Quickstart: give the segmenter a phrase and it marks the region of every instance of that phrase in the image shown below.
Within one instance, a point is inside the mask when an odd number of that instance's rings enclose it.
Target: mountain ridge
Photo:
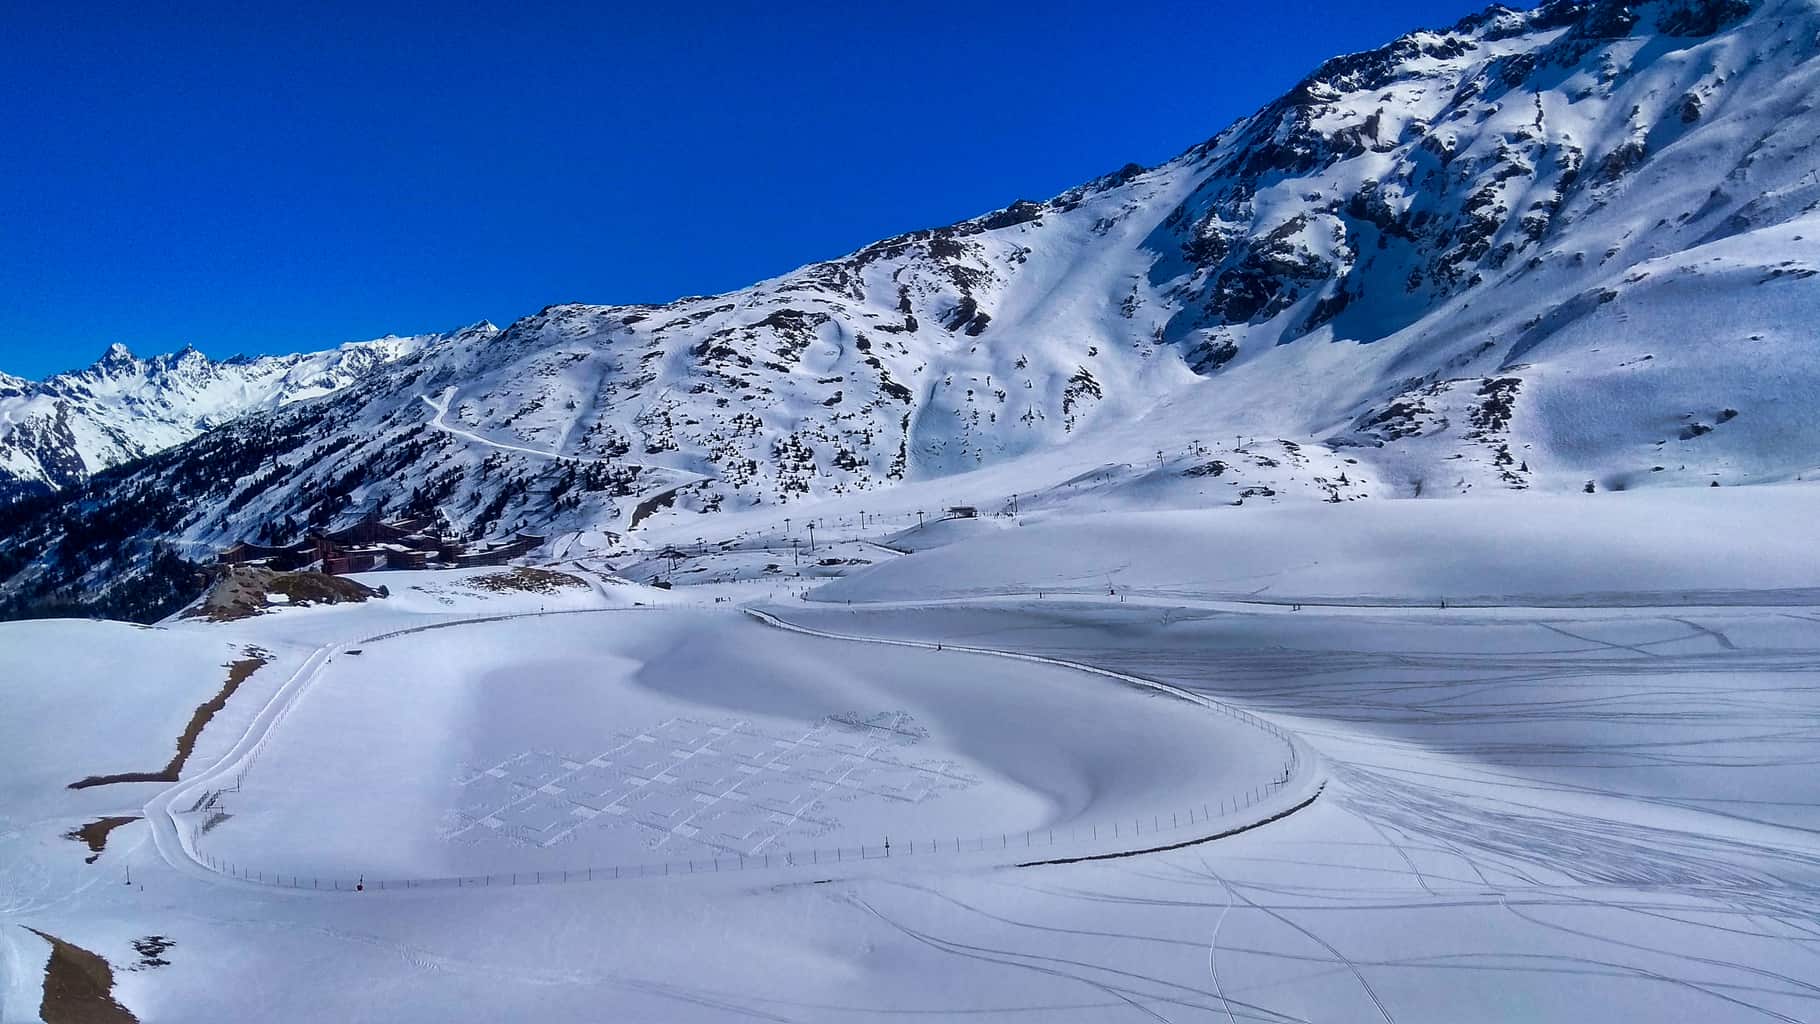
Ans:
[[[238,419],[107,479],[116,533],[136,554],[74,544],[49,513],[18,512],[0,533],[0,553],[16,551],[11,593],[85,595],[110,585],[95,565],[135,564],[158,542],[193,554],[245,535],[281,539],[362,513],[430,515],[469,535],[526,530],[553,536],[698,531],[698,516],[852,500],[907,488],[991,507],[1016,492],[1021,509],[1056,512],[1127,502],[1182,508],[1248,502],[1751,483],[1794,479],[1820,464],[1820,425],[1810,413],[1820,378],[1803,325],[1820,311],[1820,168],[1813,151],[1820,13],[1805,1],[1558,0],[1526,13],[1500,7],[1325,63],[1282,97],[1157,167],[1131,165],[1055,196],[896,236],[725,294],[635,306],[553,305],[491,333],[428,345],[328,395]]]
[[[312,352],[212,360],[192,345],[142,359],[120,342],[111,343],[91,365],[32,380],[0,372],[0,497],[68,487],[99,471],[179,444],[241,415],[329,394],[377,367],[399,360],[423,347],[468,332],[497,331],[489,322],[482,321],[456,331],[351,342]]]

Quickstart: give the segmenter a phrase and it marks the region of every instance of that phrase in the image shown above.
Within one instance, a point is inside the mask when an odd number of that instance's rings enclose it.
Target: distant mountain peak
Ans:
[[[96,368],[107,371],[129,368],[137,365],[137,359],[129,348],[124,343],[116,342],[109,345],[93,365]]]
[[[480,336],[498,329],[484,322],[447,334],[408,336],[347,343],[322,352],[258,357],[239,355],[217,363],[192,344],[142,361],[125,344],[112,343],[89,368],[57,374],[36,382],[0,373],[0,500],[21,490],[55,489],[79,482],[91,473],[162,450],[246,413],[330,394],[359,380],[379,366],[416,354],[433,344],[458,336]]]

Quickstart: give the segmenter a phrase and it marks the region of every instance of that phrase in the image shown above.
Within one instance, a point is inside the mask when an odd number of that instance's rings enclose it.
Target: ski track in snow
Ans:
[[[151,823],[153,840],[161,857],[171,867],[225,882],[230,877],[208,864],[196,851],[194,835],[186,838],[176,816],[181,803],[192,797],[199,801],[224,788],[236,788],[289,710],[299,702],[335,654],[406,635],[466,626],[526,618],[624,612],[632,609],[608,608],[530,612],[465,618],[396,629],[353,640],[326,644],[315,648],[253,718],[246,731],[224,755],[203,772],[180,781],[155,796],[144,808],[145,819]],[[236,779],[231,787],[217,787],[231,776]]]
[[[1646,609],[1577,626],[1560,608],[1437,615],[1424,629],[1527,628],[1577,641],[1572,651],[1534,643],[1534,653],[1347,648],[1346,635],[1409,615],[1388,608],[1366,616],[1336,611],[1296,623],[1307,647],[1208,651],[1185,637],[1169,643],[1031,628],[1037,623],[1071,621],[1086,610],[1077,599],[1046,608],[1010,601],[853,611],[826,609],[809,620],[858,617],[863,629],[902,615],[904,633],[934,639],[1016,637],[1017,648],[1136,672],[1280,714],[1330,760],[1336,799],[1301,822],[1333,836],[1260,836],[1254,849],[1271,849],[1271,869],[1218,847],[1206,853],[1199,871],[1230,895],[1205,903],[1216,924],[1201,969],[1230,996],[1229,974],[1286,959],[1329,964],[1356,978],[1373,1019],[1413,1019],[1396,1005],[1408,987],[1367,981],[1374,973],[1480,971],[1540,977],[1638,979],[1704,1000],[1696,1012],[1786,1021],[1815,1019],[1820,989],[1807,979],[1820,958],[1820,856],[1805,825],[1784,822],[1775,802],[1705,798],[1696,786],[1658,794],[1625,782],[1650,766],[1801,771],[1802,757],[1739,756],[1755,742],[1796,750],[1820,737],[1820,717],[1811,704],[1815,643],[1761,647],[1719,621],[1812,620],[1765,609],[1683,610],[1653,618]],[[1371,952],[1320,932],[1364,916],[1420,910],[1474,919],[1487,908],[1562,937],[1558,954],[1456,945],[1445,955],[1408,957]],[[1235,935],[1229,903],[1265,915],[1308,937],[1320,950],[1302,954]],[[1611,736],[1559,745],[1533,733],[1590,714],[1613,724]],[[1691,711],[1675,677],[1738,673],[1763,682],[1730,692],[1705,688]],[[1092,618],[1155,630],[1154,612],[1102,604]],[[1322,883],[1342,863],[1382,882]],[[1562,699],[1561,687],[1603,690],[1600,700]],[[1367,832],[1346,842],[1336,812]],[[1218,620],[1175,620],[1166,627],[1196,629]],[[1393,859],[1368,869],[1375,848]],[[1538,916],[1549,907],[1565,917],[1558,923]],[[1485,732],[1490,742],[1466,743],[1471,731]],[[1708,739],[1682,735],[1689,728],[1712,731]],[[1653,621],[1679,630],[1652,635]],[[1340,633],[1313,643],[1323,627]],[[1235,622],[1269,613],[1239,612]]]

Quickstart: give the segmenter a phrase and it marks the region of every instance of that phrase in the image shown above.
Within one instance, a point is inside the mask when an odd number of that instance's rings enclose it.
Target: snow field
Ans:
[[[929,828],[998,817],[1088,822],[1097,808],[1164,806],[1266,761],[1231,745],[1216,716],[1099,676],[954,650],[958,645],[1052,658],[1166,683],[1265,718],[1317,752],[1326,789],[1284,819],[1209,843],[1130,858],[1019,869],[992,853],[878,858],[883,824],[896,836],[902,800],[828,799],[835,831],[773,839],[872,855],[754,872],[696,853],[696,873],[615,885],[503,885],[363,894],[314,893],[171,866],[143,821],[118,830],[95,865],[62,832],[93,814],[143,808],[147,786],[72,792],[20,772],[6,779],[5,916],[109,956],[121,999],[145,1020],[368,1019],[380,1005],[426,1020],[512,1017],[529,1005],[548,1018],[863,1020],[902,1017],[1079,1021],[1814,1019],[1820,996],[1812,977],[1820,872],[1812,746],[1820,731],[1820,604],[1800,602],[1813,544],[1799,527],[1804,488],[1706,491],[1528,501],[1520,523],[1498,502],[1398,503],[1412,525],[1381,524],[1361,502],[1333,521],[1290,507],[1296,537],[1240,531],[1249,510],[1126,516],[998,529],[859,572],[810,596],[914,571],[934,593],[919,600],[783,601],[772,613],[809,630],[935,645],[939,652],[789,634],[721,607],[537,614],[539,595],[477,591],[449,575],[387,579],[396,603],[286,610],[237,623],[64,636],[88,624],[31,623],[15,635],[47,665],[71,642],[118,656],[69,662],[90,687],[167,636],[278,652],[206,732],[186,784],[201,787],[311,649],[335,644],[333,658],[278,723],[198,850],[295,859],[259,869],[541,870],[574,868],[557,853],[635,848],[659,834],[603,813],[546,848],[537,800],[628,782],[600,739],[619,732],[672,766],[671,794],[742,762],[740,742],[857,734],[928,731],[878,756],[950,762],[979,781],[909,805]],[[30,1019],[44,946],[18,927],[1,931],[1,1020]],[[116,695],[146,727],[145,752],[204,695],[138,675]],[[1092,547],[1117,544],[1124,604],[1098,593],[989,596],[1103,559]],[[462,826],[464,781],[536,796],[483,808],[503,825],[470,844],[443,836]],[[1475,578],[1496,607],[1425,606],[1427,589]],[[135,937],[173,937],[170,966],[133,971]],[[700,601],[694,593],[603,585],[594,599]],[[1287,581],[1260,596],[1221,598],[1240,569]],[[1357,606],[1260,604],[1292,593],[1345,598]],[[657,820],[659,801],[626,801]],[[664,847],[703,840],[665,831]]]
[[[1139,908],[1155,900],[1182,900],[1202,908],[1201,978],[1223,981],[1225,995],[1292,1019],[1377,1019],[1380,1002],[1391,1020],[1507,1019],[1668,1018],[1809,1020],[1820,994],[1810,977],[1820,869],[1811,745],[1820,728],[1813,687],[1820,636],[1812,608],[1407,611],[1383,610],[1228,611],[1019,601],[961,607],[808,613],[876,628],[1091,661],[1211,692],[1267,713],[1320,749],[1332,780],[1321,801],[1276,826],[1164,861],[1147,895],[1111,895],[1125,885],[1103,880],[1092,891],[1132,907],[1098,919],[1100,933],[1160,934]],[[1055,949],[1033,926],[1064,911],[1050,906],[1020,934],[1019,950]],[[1107,966],[1117,943],[1093,948],[1089,961]],[[1185,981],[1187,965],[1148,977]]]
[[[922,601],[999,595],[1088,594],[1312,604],[1485,605],[1657,605],[1724,604],[1736,601],[1813,603],[1820,592],[1820,554],[1811,541],[1811,522],[1820,492],[1809,485],[1555,496],[1485,497],[1466,502],[1405,501],[1113,514],[1039,523],[892,560],[817,589],[811,599],[832,602]]]
[[[532,619],[470,626],[408,635],[336,654],[270,739],[257,767],[183,823],[209,829],[195,843],[207,861],[262,880],[300,878],[306,888],[357,879],[588,877],[586,871],[724,858],[730,863],[882,856],[889,837],[898,857],[959,851],[1018,859],[1041,844],[1069,857],[1183,841],[1255,820],[1281,791],[1279,775],[1291,748],[1249,722],[1187,711],[1177,702],[1060,669],[962,653],[889,648],[854,662],[851,645],[793,635],[733,615],[668,611]],[[1031,715],[1037,701],[1066,710],[1061,715]]]

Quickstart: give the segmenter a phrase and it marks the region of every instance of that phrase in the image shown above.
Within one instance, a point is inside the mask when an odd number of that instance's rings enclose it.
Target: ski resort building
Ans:
[[[259,564],[280,570],[296,569],[310,562],[314,547],[310,541],[306,540],[287,546],[267,545],[244,541],[237,542],[220,551],[217,556],[217,564],[226,565]]]
[[[505,565],[543,545],[545,537],[519,532],[509,539],[471,543],[443,536],[428,518],[383,519],[369,515],[337,530],[313,533],[292,545],[276,546],[240,541],[218,552],[218,565],[257,564],[288,571],[314,565],[326,574],[341,574],[390,569],[413,569]]]

